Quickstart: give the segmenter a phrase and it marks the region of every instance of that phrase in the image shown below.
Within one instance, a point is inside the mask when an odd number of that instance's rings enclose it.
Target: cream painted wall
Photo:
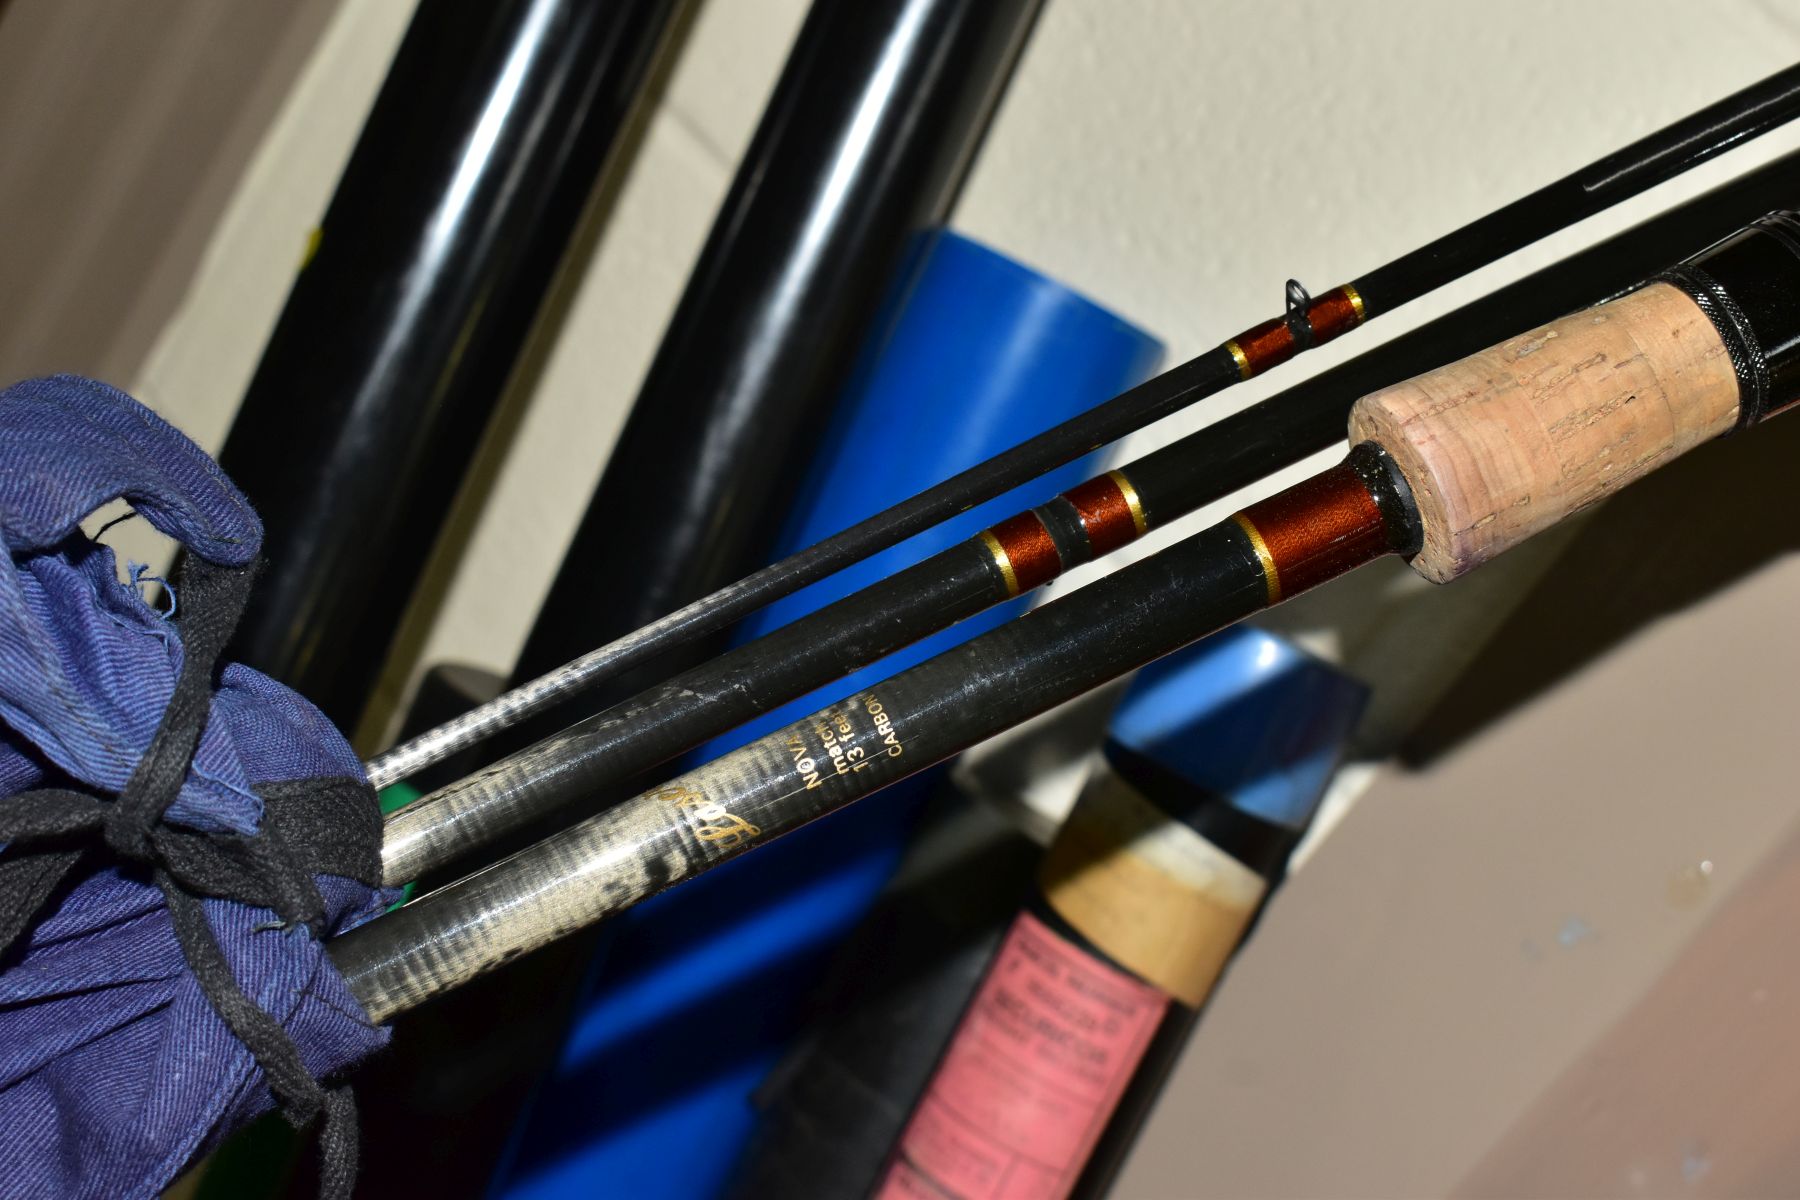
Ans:
[[[1074,285],[1160,334],[1178,359],[1276,311],[1287,275],[1322,290],[1788,62],[1800,52],[1800,0],[1597,0],[1570,2],[1051,0],[955,215],[958,227]],[[1764,791],[1720,799],[1715,823],[1651,825],[1623,858],[1600,806],[1559,827],[1553,854],[1528,822],[1563,812],[1544,772],[1515,774],[1534,801],[1509,812],[1444,800],[1517,759],[1479,740],[1438,775],[1384,777],[1339,826],[1278,905],[1221,996],[1118,1193],[1125,1198],[1439,1194],[1449,1191],[1575,1053],[1639,996],[1785,820]],[[506,669],[563,550],[805,7],[802,0],[707,0],[688,39],[510,443],[493,455],[493,487],[458,556],[438,562],[445,587],[414,664],[453,658]],[[347,0],[246,178],[189,293],[136,382],[139,395],[216,447],[409,11],[405,0]],[[1515,584],[1430,594],[1397,575],[1317,615],[1313,635],[1366,673],[1472,646],[1458,621],[1433,645],[1382,623],[1399,596],[1417,610],[1461,603],[1497,619],[1501,594],[1528,586],[1528,571]],[[1789,132],[1516,257],[1315,356],[1312,371],[1800,141]],[[1708,680],[1704,635],[1637,646],[1581,685],[1602,688],[1582,707],[1529,709],[1494,737],[1538,721],[1554,751],[1580,757],[1558,723],[1592,721],[1612,688],[1640,692],[1670,678]],[[1619,880],[1659,879],[1700,853],[1720,854],[1720,883],[1677,914],[1619,900]],[[1130,453],[1269,394],[1279,373],[1131,440]],[[1731,705],[1701,697],[1680,712],[1709,730],[1720,758],[1754,750],[1730,741]],[[1556,958],[1560,921],[1578,912],[1606,926],[1594,955]],[[1667,770],[1661,813],[1703,779]],[[1222,504],[1133,551],[1142,554],[1225,510]],[[1652,756],[1623,787],[1646,787],[1658,770]],[[1519,966],[1523,941],[1534,942],[1550,962]],[[1718,599],[1726,624],[1753,612]],[[1712,668],[1750,672],[1746,656]]]

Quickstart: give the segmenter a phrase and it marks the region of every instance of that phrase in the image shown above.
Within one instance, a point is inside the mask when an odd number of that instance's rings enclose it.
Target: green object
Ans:
[[[421,790],[407,781],[399,781],[381,790],[377,795],[382,814],[386,816],[418,799],[423,794]]]
[[[382,814],[386,816],[418,799],[423,794],[420,789],[406,781],[400,781],[386,787],[377,794]],[[409,902],[414,894],[416,883],[410,881],[402,887],[402,897],[386,910],[391,912]]]

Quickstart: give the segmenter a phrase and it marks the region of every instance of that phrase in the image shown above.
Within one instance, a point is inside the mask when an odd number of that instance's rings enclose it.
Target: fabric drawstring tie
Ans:
[[[110,799],[72,787],[42,787],[18,793],[0,806],[0,960],[4,960],[71,877],[82,859],[106,866],[107,855],[146,871],[166,902],[179,948],[207,1000],[235,1037],[249,1050],[288,1121],[302,1129],[323,1115],[321,1188],[326,1197],[350,1197],[357,1169],[357,1123],[354,1099],[347,1084],[328,1088],[311,1074],[287,1029],[242,991],[200,901],[207,896],[272,909],[289,936],[321,936],[326,905],[313,876],[329,873],[379,887],[379,815],[368,784],[347,778],[313,778],[259,787],[266,817],[255,834],[206,834],[162,822],[180,792],[208,717],[218,660],[245,609],[255,568],[226,567],[189,555],[181,571],[179,611],[172,618],[184,653],[177,682],[148,748],[121,793]]]

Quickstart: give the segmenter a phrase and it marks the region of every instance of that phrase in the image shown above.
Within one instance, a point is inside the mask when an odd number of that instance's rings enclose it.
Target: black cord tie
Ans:
[[[248,600],[254,567],[226,568],[189,555],[184,564],[175,621],[184,653],[180,673],[153,739],[121,793],[112,800],[69,787],[42,787],[10,796],[0,810],[0,958],[5,958],[83,858],[96,854],[96,840],[116,858],[145,868],[167,904],[179,947],[209,1003],[254,1059],[288,1121],[302,1129],[321,1116],[322,1194],[349,1198],[357,1167],[357,1124],[354,1100],[347,1084],[329,1089],[310,1073],[295,1042],[281,1024],[243,992],[207,919],[202,897],[224,898],[275,910],[283,929],[320,935],[327,908],[313,876],[324,872],[378,885],[379,815],[367,784],[360,780],[315,778],[257,788],[266,805],[263,824],[254,836],[207,834],[162,823],[180,791],[210,710],[215,666]]]
[[[1305,287],[1291,277],[1286,283],[1285,292],[1286,307],[1284,317],[1285,324],[1293,340],[1297,351],[1309,350],[1314,346],[1316,339],[1308,314],[1312,304],[1312,297]]]

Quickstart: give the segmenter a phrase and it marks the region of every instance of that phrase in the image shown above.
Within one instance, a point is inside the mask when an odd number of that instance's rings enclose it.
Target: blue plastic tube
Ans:
[[[706,1198],[719,1192],[755,1125],[750,1096],[804,1023],[803,1005],[838,942],[854,927],[896,865],[928,784],[916,779],[642,905],[616,922],[558,1066],[524,1122],[496,1191],[510,1197],[630,1196],[637,1200]],[[1068,289],[958,234],[942,232],[922,237],[907,259],[802,488],[780,552],[801,548],[1148,378],[1162,354],[1156,340]],[[768,608],[743,631],[748,638],[799,617],[1083,479],[1096,467],[1086,460],[997,500]],[[1021,601],[985,612],[769,715],[700,751],[708,758],[1015,616]]]

